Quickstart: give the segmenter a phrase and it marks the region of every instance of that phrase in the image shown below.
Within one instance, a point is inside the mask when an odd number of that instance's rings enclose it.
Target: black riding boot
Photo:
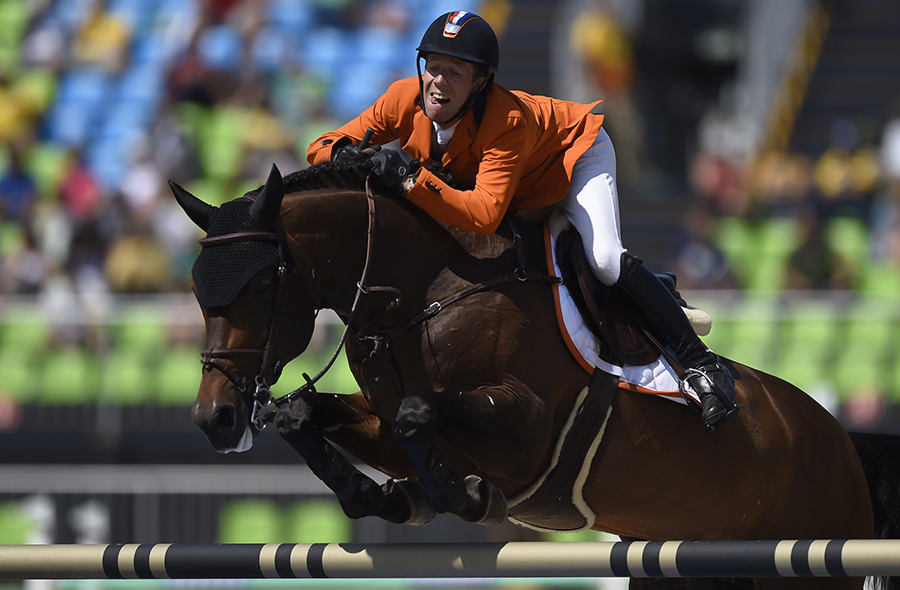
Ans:
[[[651,322],[650,328],[661,342],[671,348],[685,369],[684,379],[699,396],[702,407],[701,416],[710,431],[740,410],[734,402],[735,398],[734,380],[730,372],[702,342],[679,304],[655,274],[648,269],[636,258],[626,252],[622,254],[620,276],[616,285],[636,306],[647,321]]]

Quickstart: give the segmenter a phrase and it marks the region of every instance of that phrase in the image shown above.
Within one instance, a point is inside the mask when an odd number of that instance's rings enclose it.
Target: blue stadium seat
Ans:
[[[312,3],[307,0],[269,0],[267,13],[268,21],[275,27],[288,34],[300,37],[305,34],[312,24]]]
[[[220,70],[233,70],[239,66],[242,56],[244,43],[240,32],[233,27],[225,25],[218,25],[207,28],[203,31],[198,43],[198,50],[201,57],[210,67]]]
[[[88,147],[86,158],[87,164],[100,182],[109,190],[118,190],[130,164],[132,151],[135,145],[136,136],[132,134],[113,137],[100,137]]]
[[[73,102],[58,102],[52,106],[45,120],[43,134],[45,139],[50,142],[69,147],[79,147],[84,145],[90,138],[96,120],[97,110],[94,104],[77,101]]]
[[[397,36],[394,32],[374,27],[363,27],[356,35],[355,44],[357,59],[360,63],[366,64],[370,67],[384,70],[388,70],[388,74],[394,77],[394,71],[408,62],[413,62],[415,57],[414,46],[408,46],[403,43],[404,38]]]
[[[356,56],[349,52],[351,36],[348,32],[333,27],[312,28],[303,39],[304,68],[328,79],[334,78],[337,71],[356,60]],[[338,79],[343,79],[347,77],[343,74]]]
[[[139,35],[149,30],[152,26],[156,8],[157,0],[109,0],[106,6],[106,11],[128,25],[133,34]]]
[[[302,65],[302,55],[299,41],[290,34],[281,29],[272,26],[268,26],[261,30],[259,34],[254,38],[250,51],[252,62],[255,67],[268,72],[276,71],[289,64]]]
[[[112,79],[110,75],[100,68],[90,67],[72,67],[64,72],[61,76],[57,92],[57,101],[62,103],[77,102],[84,102],[96,106],[103,104],[108,98],[112,88]]]
[[[337,118],[345,120],[355,117],[375,102],[378,97],[385,91],[394,79],[394,73],[385,68],[375,67],[363,62],[356,62],[343,66],[343,72],[341,76],[335,79],[329,92],[329,109]]]

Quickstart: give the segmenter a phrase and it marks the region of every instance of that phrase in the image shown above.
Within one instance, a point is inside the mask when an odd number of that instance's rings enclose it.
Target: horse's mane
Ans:
[[[290,173],[283,177],[283,183],[286,194],[308,191],[328,189],[353,190],[364,190],[366,178],[372,166],[370,162],[346,162],[338,163],[327,161],[307,168]],[[263,187],[247,192],[247,196],[256,196]]]

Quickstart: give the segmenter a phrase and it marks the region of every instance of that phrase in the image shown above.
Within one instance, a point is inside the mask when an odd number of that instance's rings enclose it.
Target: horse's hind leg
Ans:
[[[361,472],[327,440],[313,419],[319,408],[328,396],[324,394],[308,393],[299,397],[292,403],[279,409],[276,415],[276,425],[282,438],[304,458],[311,471],[336,494],[345,513],[349,518],[360,518],[366,516],[377,516],[394,523],[420,525],[429,523],[436,515],[426,505],[424,489],[415,481],[390,479],[382,486]]]
[[[463,477],[455,471],[434,443],[442,421],[440,408],[429,395],[410,395],[402,398],[394,424],[394,435],[400,445],[408,454],[425,489],[427,502],[438,513],[453,513],[468,521],[491,526],[499,525],[505,521],[507,516],[507,504],[502,492],[485,480],[475,475]]]

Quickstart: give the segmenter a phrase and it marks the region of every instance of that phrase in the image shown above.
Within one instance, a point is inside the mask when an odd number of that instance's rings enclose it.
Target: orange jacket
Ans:
[[[311,165],[330,160],[332,143],[343,137],[349,137],[358,144],[368,127],[374,129],[371,144],[384,144],[399,139],[405,152],[424,163],[417,180],[405,197],[439,220],[465,230],[489,234],[496,230],[507,210],[529,210],[556,203],[567,194],[575,161],[594,144],[604,117],[590,112],[600,101],[586,105],[508,90],[496,84],[489,89],[482,124],[476,127],[471,109],[465,114],[440,162],[442,175],[455,185],[469,190],[454,189],[424,167],[434,162],[431,156],[434,127],[419,105],[419,80],[414,77],[395,82],[374,104],[355,119],[315,140],[309,147],[308,158]]]

